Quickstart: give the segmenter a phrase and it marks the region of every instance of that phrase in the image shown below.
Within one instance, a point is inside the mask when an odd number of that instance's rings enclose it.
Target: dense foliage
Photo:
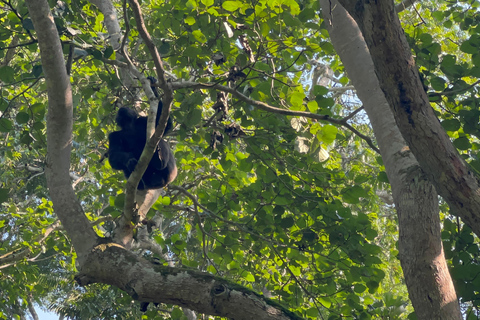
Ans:
[[[322,121],[265,111],[229,95],[227,108],[217,109],[217,90],[177,89],[172,114],[177,126],[167,138],[174,148],[180,175],[148,213],[162,223],[150,235],[168,253],[160,258],[149,251],[138,251],[148,259],[172,260],[174,265],[197,269],[225,277],[272,297],[305,318],[352,319],[402,319],[412,312],[403,283],[395,246],[397,236],[394,209],[377,198],[389,189],[380,156],[353,129],[372,137],[366,118],[327,36],[317,1],[172,1],[143,1],[142,6],[146,24],[160,52],[171,81],[188,80],[203,83],[230,84],[245,95],[275,107],[329,116]],[[32,303],[75,319],[139,318],[139,306],[125,293],[102,284],[82,288],[74,285],[75,254],[64,231],[59,227],[47,191],[43,172],[46,157],[45,126],[47,94],[35,33],[23,1],[3,1],[0,16],[0,142],[1,176],[0,249],[0,319],[21,318]],[[145,111],[148,104],[139,84],[126,88],[121,68],[111,61],[119,57],[110,44],[101,13],[89,1],[50,2],[67,58],[71,45],[75,46],[71,77],[74,100],[74,129],[71,174],[76,193],[99,235],[109,235],[115,219],[122,213],[125,181],[121,172],[112,170],[103,156],[107,149],[107,134],[115,129],[114,116],[120,106],[138,106]],[[403,12],[402,18],[433,106],[456,146],[476,170],[480,171],[476,77],[480,77],[478,2],[461,3],[425,1],[414,10]],[[443,240],[464,308],[478,307],[478,246],[473,237],[445,208]],[[128,29],[127,51],[144,75],[154,75],[153,63],[136,29],[131,11],[124,12],[121,2],[115,2],[122,30]],[[146,315],[153,319],[182,318],[181,308],[170,305],[150,308]],[[234,84],[229,76],[234,65],[241,70]],[[214,63],[215,54],[224,55],[225,62]]]

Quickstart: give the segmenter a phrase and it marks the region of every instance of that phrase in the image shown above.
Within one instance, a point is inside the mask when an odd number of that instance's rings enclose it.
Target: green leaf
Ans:
[[[456,57],[452,55],[446,55],[442,60],[441,65],[444,67],[451,67],[455,66],[456,61]]]
[[[283,229],[287,229],[292,227],[294,224],[294,219],[291,217],[287,217],[283,219],[282,219],[280,223],[280,225]]]
[[[302,10],[298,16],[298,19],[303,22],[307,22],[307,21],[315,18],[316,14],[315,10]]]
[[[314,113],[318,110],[318,105],[316,101],[314,99],[313,101],[309,101],[307,104],[307,109],[308,107],[309,112]]]
[[[324,96],[324,95],[328,94],[329,90],[326,87],[318,85],[315,85],[313,89],[313,92],[315,96]]]
[[[479,52],[480,48],[480,36],[477,34],[473,34],[470,38],[462,43],[460,47],[460,50],[466,53],[473,54],[475,54]]]
[[[182,310],[180,308],[176,307],[172,310],[171,314],[171,318],[175,320],[178,319],[180,320],[184,314]]]
[[[419,35],[419,39],[424,45],[428,45],[432,43],[433,39],[432,35],[431,35],[428,33],[423,33]]]
[[[192,110],[191,110],[185,120],[185,125],[188,127],[193,127],[196,125],[201,122],[202,118],[201,119],[202,113],[203,112],[199,109],[195,108]]]
[[[114,198],[114,206],[119,209],[123,211],[125,200],[125,195],[126,194],[122,193],[118,195]]]
[[[13,125],[12,121],[9,120],[5,118],[0,118],[0,132],[11,132],[9,131],[13,130]]]
[[[39,78],[42,74],[43,73],[43,69],[42,65],[34,65],[32,69],[32,74],[35,78]]]
[[[372,229],[371,230],[370,228],[365,231],[365,236],[367,240],[372,240],[370,241],[376,240],[374,239],[378,236],[378,232],[376,230]]]
[[[90,49],[86,51],[90,54],[91,54],[94,58],[98,60],[102,60],[103,56],[103,54],[100,50],[94,49]]]
[[[32,137],[31,136],[30,132],[27,130],[26,130],[21,133],[20,142],[21,143],[25,145],[29,145],[34,141]]]
[[[19,23],[20,21],[20,19],[19,19],[14,11],[9,11],[9,13],[7,15],[8,20],[12,21],[10,22]]]
[[[437,91],[443,91],[446,87],[446,82],[443,78],[439,77],[434,77],[430,79],[430,83],[433,89]]]
[[[302,12],[301,11],[298,2],[294,0],[284,0],[284,5],[287,5],[290,9],[290,14],[295,15],[297,15]],[[308,10],[303,10],[306,11]],[[313,9],[312,11],[314,11]]]
[[[4,188],[0,188],[0,203],[7,202],[9,199],[9,190]]]
[[[441,70],[444,71],[447,76],[453,77],[457,78],[462,76],[465,72],[464,68],[459,65],[456,65],[456,57],[452,55],[446,55],[443,59],[441,63]]]
[[[246,271],[242,272],[242,278],[247,281],[250,282],[255,282],[255,278],[252,273],[248,272],[244,272]]]
[[[461,137],[456,139],[455,139],[453,143],[455,147],[459,149],[460,150],[467,150],[471,148],[472,146],[468,138],[466,137]]]
[[[165,196],[161,198],[161,201],[162,205],[167,206],[171,204],[171,198],[167,196]]]
[[[389,183],[388,177],[385,171],[381,171],[378,175],[377,179],[381,182]]]
[[[370,292],[372,294],[376,292],[379,286],[379,283],[375,281],[369,281],[366,283],[368,288],[369,288],[369,294]]]
[[[16,117],[16,122],[19,124],[23,124],[28,122],[30,118],[29,114],[25,112],[19,112]]]
[[[34,28],[32,20],[29,18],[25,19],[24,18],[22,25],[24,29],[29,30],[34,30]]]
[[[204,43],[208,40],[207,39],[203,33],[199,30],[194,30],[192,33],[192,34],[195,38],[198,41],[202,43]]]
[[[453,132],[459,130],[461,126],[460,121],[459,121],[456,119],[449,119],[441,122],[442,127],[447,131],[451,131]]]
[[[104,56],[105,58],[109,59],[114,53],[113,47],[109,46],[105,49]]]
[[[312,307],[310,308],[306,311],[306,315],[312,318],[318,318],[319,312],[317,308],[316,307]],[[320,301],[320,302],[323,306],[324,307],[329,308],[327,307]]]
[[[441,21],[444,19],[444,15],[443,11],[442,11],[436,10],[438,11],[434,11],[431,13],[433,18],[434,18],[438,21],[440,22]]]
[[[478,320],[478,318],[476,314],[477,313],[473,311],[472,308],[468,308],[470,309],[466,312],[467,316],[466,320]]]
[[[334,105],[335,104],[335,100],[332,98],[331,97],[325,98],[322,96],[317,96],[316,100],[318,104],[321,109],[328,109]]]
[[[344,189],[342,192],[342,197],[345,202],[351,204],[355,204],[360,202],[359,198],[363,197],[367,197],[368,195],[364,189],[359,186],[354,186]]]
[[[362,293],[368,288],[362,284],[355,284],[354,287],[354,292],[358,293]]]
[[[242,7],[243,5],[241,1],[225,1],[222,5],[223,8],[228,11],[235,11]]]
[[[303,110],[303,102],[305,98],[305,94],[303,92],[299,92],[297,91],[290,95],[290,101],[293,110]]]
[[[214,0],[201,0],[202,4],[203,4],[207,7],[209,7],[213,5],[214,4]]]
[[[327,308],[327,309],[331,307],[332,303],[330,299],[327,297],[317,297],[317,298],[322,305],[323,307]]]
[[[4,67],[0,67],[0,79],[2,82],[9,83],[13,82],[15,78],[15,71],[12,67],[8,66],[2,66]]]
[[[188,17],[184,19],[186,20],[184,20],[187,25],[194,25],[196,21],[195,18],[194,18],[191,16]]]
[[[464,52],[469,54],[473,54],[477,53],[479,49],[473,46],[472,46],[471,42],[467,41],[463,42],[460,47],[460,50]]]
[[[320,133],[320,140],[326,144],[331,144],[336,138],[338,131],[337,127],[336,127],[332,125],[324,125],[326,126],[322,126]]]
[[[480,54],[478,53],[476,53],[472,55],[472,60],[471,58],[472,63],[476,66],[480,66]]]

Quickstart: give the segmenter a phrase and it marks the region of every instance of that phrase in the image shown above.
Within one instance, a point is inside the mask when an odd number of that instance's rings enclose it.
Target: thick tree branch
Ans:
[[[149,262],[115,244],[102,244],[94,249],[81,273],[75,278],[81,286],[98,282],[113,285],[127,292],[138,301],[172,304],[187,307],[198,312],[216,316],[226,317],[241,320],[273,320],[302,319],[276,302],[239,285],[216,276],[194,270],[167,267]]]

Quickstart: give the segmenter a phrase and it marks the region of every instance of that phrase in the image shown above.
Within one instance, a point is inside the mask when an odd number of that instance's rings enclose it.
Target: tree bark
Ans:
[[[419,319],[462,319],[457,298],[444,256],[441,235],[437,194],[432,184],[426,177],[412,153],[407,148],[393,117],[374,71],[373,63],[368,49],[357,25],[348,13],[334,0],[320,0],[324,17],[334,48],[341,59],[347,72],[368,115],[377,141],[392,189],[399,222],[399,241],[400,259],[411,301]]]
[[[477,178],[455,148],[438,120],[423,88],[413,57],[394,7],[394,1],[338,0],[356,21],[363,35],[371,55],[380,84],[392,111],[399,129],[418,162],[434,185],[437,191],[449,205],[452,213],[459,216],[480,237],[480,186]]]
[[[53,204],[56,213],[70,237],[77,253],[80,263],[84,259],[89,250],[94,246],[97,237],[76,197],[69,176],[72,135],[73,114],[72,95],[69,77],[67,73],[62,48],[56,27],[47,0],[28,0],[26,3],[37,35],[41,56],[42,65],[46,80],[48,96],[47,135],[47,162],[45,170],[48,188]]]
[[[33,298],[32,293],[29,293],[27,297],[28,303],[28,309],[33,320],[39,320],[38,314],[37,314],[35,309],[34,306]]]
[[[249,289],[210,274],[188,269],[173,268],[151,263],[118,245],[110,243],[97,246],[89,256],[81,273],[77,275],[76,280],[81,285],[99,282],[113,285],[127,292],[135,299],[146,302],[173,304],[195,310],[202,313],[240,320],[248,320],[252,319],[263,320],[302,319],[281,306],[276,302],[258,294]]]

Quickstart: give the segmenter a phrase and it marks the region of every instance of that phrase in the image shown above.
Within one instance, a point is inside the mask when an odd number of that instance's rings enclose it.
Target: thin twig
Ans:
[[[365,108],[362,106],[360,107],[342,119],[342,120],[346,122],[347,121],[354,117],[357,114]]]

